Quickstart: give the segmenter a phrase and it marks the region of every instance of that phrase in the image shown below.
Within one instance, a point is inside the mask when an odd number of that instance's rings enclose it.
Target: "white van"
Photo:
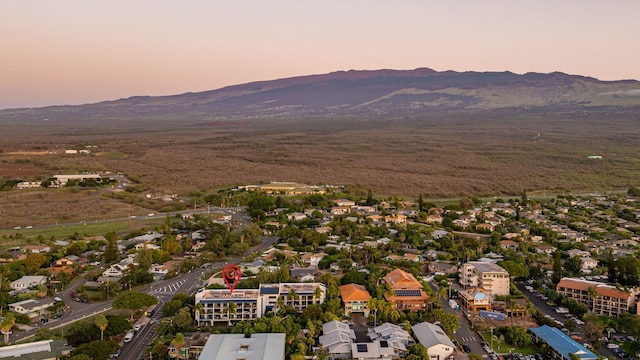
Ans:
[[[134,331],[130,331],[125,335],[124,339],[124,343],[126,343],[130,342],[133,338],[135,334],[135,332]]]

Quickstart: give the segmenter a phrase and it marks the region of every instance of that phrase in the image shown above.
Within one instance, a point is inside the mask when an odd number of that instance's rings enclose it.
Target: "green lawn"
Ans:
[[[515,347],[505,342],[498,343],[494,338],[493,344],[493,348],[496,353],[501,354],[508,354],[511,348],[511,353],[517,353],[525,355],[530,355],[535,354],[541,352],[538,348],[532,345],[524,346],[526,347]],[[489,344],[491,344],[490,338],[492,333],[488,332],[483,332],[481,334],[484,340]]]

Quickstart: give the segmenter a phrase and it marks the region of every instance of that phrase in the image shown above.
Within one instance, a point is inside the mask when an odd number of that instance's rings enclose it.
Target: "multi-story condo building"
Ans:
[[[296,311],[301,312],[310,305],[323,303],[326,295],[326,288],[324,284],[320,283],[280,283],[278,284],[261,284],[259,289],[260,296],[264,298],[265,310],[277,309],[278,305],[278,298],[282,298],[282,305],[293,307]]]
[[[598,315],[613,317],[617,317],[624,312],[628,312],[630,307],[635,305],[638,289],[634,289],[629,291],[615,288],[616,287],[598,282],[579,279],[577,278],[562,278],[556,287],[556,291],[562,295],[576,300],[588,306],[589,310]]]
[[[465,288],[476,287],[483,288],[486,293],[492,296],[499,295],[509,295],[510,289],[510,280],[509,273],[497,264],[490,262],[473,261],[464,263],[459,272],[461,285]]]
[[[270,310],[277,311],[278,306],[290,306],[299,311],[304,310],[308,305],[323,303],[326,295],[326,287],[320,283],[281,283],[277,284],[261,284],[259,289],[236,289],[232,292],[227,289],[200,289],[195,296],[196,309],[195,318],[199,324],[203,323],[213,325],[218,322],[238,322],[244,320],[253,320],[261,317],[265,313]]]
[[[195,294],[195,303],[202,306],[196,306],[195,318],[198,324],[204,323],[212,326],[217,322],[224,322],[229,323],[244,320],[253,320],[261,317],[264,309],[263,298],[259,296],[259,289],[237,289],[231,293],[228,289],[202,289]]]

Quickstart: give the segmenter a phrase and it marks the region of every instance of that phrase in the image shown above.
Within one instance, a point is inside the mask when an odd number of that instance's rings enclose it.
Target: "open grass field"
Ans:
[[[469,195],[510,197],[517,196],[525,189],[530,193],[594,192],[628,188],[640,183],[640,115],[631,110],[589,108],[581,111],[547,110],[507,110],[452,114],[426,113],[422,117],[398,118],[383,116],[364,118],[329,118],[220,120],[205,117],[184,119],[143,119],[133,122],[105,119],[101,122],[78,120],[39,122],[35,121],[2,123],[4,135],[0,143],[0,176],[5,179],[31,180],[56,174],[84,171],[104,171],[121,172],[138,178],[145,192],[164,194],[185,194],[191,191],[209,191],[230,185],[275,181],[293,181],[314,184],[353,184],[372,189],[374,195],[416,197],[420,192],[427,197],[452,197]],[[12,190],[0,192],[0,228],[61,221],[84,220],[126,216],[130,208],[123,201],[86,192],[65,190],[25,191]],[[64,155],[64,148],[79,148],[92,144],[94,156]],[[149,209],[144,206],[132,209],[132,213],[146,213]],[[591,155],[599,155],[602,159],[587,159]]]

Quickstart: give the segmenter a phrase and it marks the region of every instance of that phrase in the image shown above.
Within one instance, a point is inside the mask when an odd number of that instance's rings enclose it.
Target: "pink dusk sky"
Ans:
[[[409,69],[427,67],[437,70],[475,71],[550,72],[557,71],[594,77],[603,80],[640,79],[640,1],[546,0],[525,1],[511,0],[397,0],[391,1],[357,0],[199,0],[189,1],[139,0],[15,1],[0,1],[0,109],[9,108],[83,104],[140,95],[167,95],[209,90],[248,82],[331,72],[340,70]]]

